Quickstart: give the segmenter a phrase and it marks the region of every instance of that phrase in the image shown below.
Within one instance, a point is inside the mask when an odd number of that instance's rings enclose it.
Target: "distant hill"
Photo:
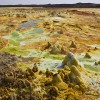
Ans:
[[[75,4],[53,4],[39,5],[33,5],[35,4],[31,5],[0,5],[0,7],[57,7],[61,8],[59,7],[68,8],[100,8],[100,4],[88,3],[77,3]]]

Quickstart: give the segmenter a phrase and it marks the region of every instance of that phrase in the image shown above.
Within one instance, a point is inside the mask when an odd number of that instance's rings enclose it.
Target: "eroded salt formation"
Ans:
[[[73,65],[78,66],[79,66],[79,62],[78,61],[75,57],[73,53],[69,52],[65,57],[64,60],[63,60],[61,65],[57,66],[57,68],[62,68],[66,65],[70,67]]]

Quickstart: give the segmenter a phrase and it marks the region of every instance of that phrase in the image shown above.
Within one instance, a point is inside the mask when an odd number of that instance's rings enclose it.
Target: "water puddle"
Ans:
[[[19,30],[23,28],[27,28],[37,26],[37,23],[43,21],[41,20],[32,20],[22,23],[19,25],[17,30],[19,31]]]

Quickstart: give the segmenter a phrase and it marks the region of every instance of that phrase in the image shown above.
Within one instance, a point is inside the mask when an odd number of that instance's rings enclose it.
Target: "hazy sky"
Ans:
[[[49,3],[53,4],[57,4],[64,3],[62,4],[69,3],[76,3],[80,2],[85,3],[99,3],[100,5],[100,0],[0,0],[0,5],[7,4],[5,5],[12,4],[49,4]]]

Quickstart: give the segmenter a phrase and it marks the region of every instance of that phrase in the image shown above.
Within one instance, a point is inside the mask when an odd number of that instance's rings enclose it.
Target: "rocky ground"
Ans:
[[[62,8],[55,9],[49,8],[48,9],[42,8],[0,8],[0,100],[61,100],[100,100],[100,38],[100,33],[99,35],[100,29],[100,9],[95,9],[89,8],[87,9],[83,8],[79,9],[67,8],[68,9]]]
[[[61,99],[62,100],[80,100],[80,98],[83,100],[93,100],[99,98],[100,92],[100,82],[99,78],[100,74],[95,72],[90,72],[80,66],[76,59],[75,60],[74,56],[71,58],[69,57],[73,55],[69,53],[65,58],[62,63],[63,65],[60,69],[58,68],[54,70],[51,70],[51,72],[48,68],[46,71],[39,70],[38,66],[35,63],[32,69],[28,67],[24,69],[22,69],[19,65],[20,62],[27,62],[27,59],[26,61],[22,58],[16,55],[12,55],[8,53],[4,52],[6,53],[0,53],[0,57],[2,57],[1,61],[0,59],[0,99],[3,100],[45,100],[57,100]],[[65,61],[67,60],[65,59],[69,59],[70,60]],[[2,59],[3,59],[5,60],[2,61]],[[28,58],[27,58],[28,60],[30,59]],[[71,64],[70,65],[70,66],[67,65]],[[66,65],[65,62],[67,63]]]

